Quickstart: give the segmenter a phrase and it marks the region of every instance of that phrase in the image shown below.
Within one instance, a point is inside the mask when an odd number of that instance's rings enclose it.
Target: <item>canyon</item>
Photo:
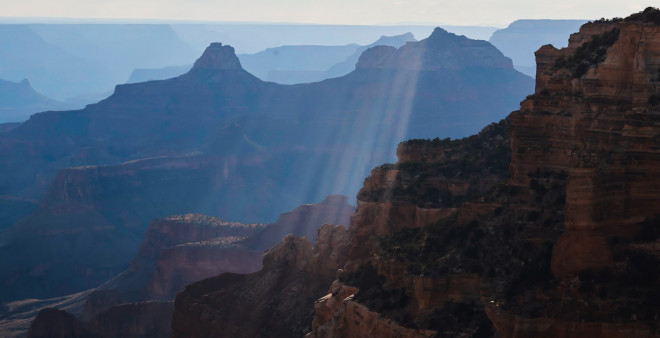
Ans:
[[[536,90],[507,119],[470,138],[452,142],[413,141],[401,144],[398,164],[375,169],[358,196],[358,209],[351,222],[352,235],[348,261],[329,294],[315,303],[316,315],[310,337],[395,336],[490,336],[496,332],[505,337],[556,336],[647,337],[660,335],[657,286],[659,281],[657,170],[660,158],[655,140],[660,134],[656,83],[660,69],[660,10],[650,8],[625,19],[605,20],[584,24],[578,33],[571,35],[568,47],[560,50],[548,45],[536,51],[537,65]],[[418,223],[419,199],[414,209],[410,204],[408,191],[414,188],[416,198],[440,182],[441,196],[455,197],[446,206],[452,214]],[[475,143],[486,153],[501,151],[512,157],[508,170],[489,161],[469,160],[475,168],[457,172],[464,178],[450,183],[460,147]],[[498,149],[491,132],[498,129],[508,141]],[[457,202],[456,195],[466,197]]]
[[[459,139],[408,140],[397,147],[398,162],[374,168],[357,196],[358,206],[351,219],[345,264],[337,270],[337,278],[326,286],[327,293],[315,302],[311,329],[305,337],[494,337],[659,337],[659,308],[660,224],[657,213],[658,192],[660,91],[660,9],[649,8],[624,19],[603,20],[587,23],[570,37],[568,47],[559,50],[547,44],[536,52],[537,66],[536,89],[513,114],[470,137]],[[197,336],[247,330],[238,318],[227,323],[221,314],[237,307],[220,302],[244,278],[267,280],[264,275],[216,276],[218,283],[194,283],[177,297],[173,318],[175,337],[190,332]],[[384,65],[395,56],[385,49],[371,60],[373,65]],[[288,258],[309,246],[290,242]],[[261,310],[268,306],[250,304],[248,308]]]
[[[512,70],[512,62],[486,42],[459,37],[437,28],[429,38],[400,47],[378,46],[365,50],[350,75],[311,84],[287,86],[264,82],[244,71],[232,47],[214,42],[186,74],[170,80],[118,86],[113,97],[79,111],[38,114],[22,125],[0,135],[0,166],[30,164],[25,171],[3,180],[3,192],[28,199],[43,196],[41,203],[0,236],[0,254],[17,259],[0,263],[4,283],[1,298],[15,301],[3,304],[0,329],[19,334],[37,338],[55,333],[66,336],[283,337],[660,337],[660,214],[660,9],[650,8],[627,17],[588,22],[569,38],[567,47],[542,46],[536,53],[536,88],[503,120],[482,109],[506,106],[516,95],[500,96],[524,87],[528,78]],[[357,209],[349,205],[347,196],[329,195],[321,203],[300,205],[270,224],[260,221],[293,204],[359,180],[366,164],[373,168],[356,195]],[[71,294],[43,300],[19,299],[39,288],[45,296]],[[244,224],[218,218],[222,214],[242,217]],[[471,136],[451,139],[495,120]],[[395,148],[398,161],[382,165]],[[127,269],[120,261],[133,256]]]
[[[262,81],[245,71],[232,47],[218,43],[211,44],[188,73],[172,79],[116,86],[115,94],[82,110],[38,113],[20,125],[0,135],[0,206],[21,201],[39,201],[35,209],[17,209],[5,219],[16,221],[0,234],[0,256],[13,258],[0,261],[0,302],[31,298],[46,299],[89,290],[113,278],[126,269],[128,260],[135,256],[151,220],[177,214],[201,214],[249,223],[269,223],[282,212],[336,193],[353,196],[369,168],[393,159],[395,145],[406,137],[463,136],[510,111],[531,88],[532,79],[513,70],[511,62],[489,43],[458,36],[438,28],[427,39],[407,43],[398,49],[374,47],[363,52],[354,71],[345,76],[309,84],[288,86]]]
[[[4,336],[22,336],[33,326],[32,337],[57,333],[66,336],[66,327],[58,326],[60,319],[82,329],[90,335],[103,335],[105,331],[112,332],[109,336],[117,335],[119,331],[105,329],[111,325],[122,331],[121,335],[145,335],[144,330],[154,329],[154,336],[169,335],[170,321],[174,298],[186,285],[227,272],[236,273],[252,273],[261,270],[264,251],[271,248],[287,236],[309,244],[314,243],[321,224],[348,224],[349,217],[355,208],[347,203],[347,196],[332,195],[318,203],[302,205],[281,215],[276,222],[269,224],[247,224],[224,221],[215,217],[196,214],[177,215],[153,220],[150,224],[136,256],[131,259],[129,268],[110,280],[97,287],[67,296],[41,300],[31,299],[10,302],[0,307],[0,333]],[[326,250],[322,244],[317,246],[318,250]]]

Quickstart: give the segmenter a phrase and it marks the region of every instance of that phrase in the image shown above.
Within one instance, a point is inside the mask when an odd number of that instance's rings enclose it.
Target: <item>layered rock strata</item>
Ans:
[[[471,240],[470,232],[475,230],[474,219],[493,210],[493,202],[485,202],[479,198],[498,183],[507,179],[510,154],[507,120],[487,127],[479,134],[463,140],[413,140],[400,144],[397,150],[399,162],[374,169],[358,195],[358,209],[351,219],[352,234],[348,261],[337,280],[333,282],[330,293],[315,303],[315,317],[309,337],[362,336],[404,337],[431,337],[437,334],[456,335],[493,332],[492,326],[479,306],[482,283],[474,262],[450,268],[465,252],[475,250],[465,245]],[[445,245],[452,247],[446,254],[448,261],[443,263],[443,268],[435,267],[435,260],[442,258],[437,249]],[[445,309],[460,309],[465,313],[455,314]],[[436,224],[433,234],[427,231],[429,224]],[[476,319],[466,315],[481,311]],[[427,251],[418,245],[434,246]],[[404,254],[411,257],[413,262],[403,258]]]
[[[586,24],[570,38],[568,47],[560,50],[545,45],[536,54],[538,66],[536,91],[507,120],[472,137],[458,141],[413,141],[399,146],[399,163],[375,169],[358,196],[358,209],[351,223],[352,234],[348,261],[329,293],[315,304],[316,315],[310,337],[354,337],[375,335],[407,337],[442,336],[490,336],[496,333],[505,337],[555,336],[650,337],[660,336],[659,311],[660,222],[658,218],[660,153],[657,141],[660,137],[660,88],[654,83],[660,80],[660,10],[651,8],[627,18]],[[448,213],[421,224],[418,208],[441,205]],[[511,163],[509,169],[489,162],[489,156]],[[499,148],[492,131],[505,139]],[[463,160],[451,155],[463,152]]]

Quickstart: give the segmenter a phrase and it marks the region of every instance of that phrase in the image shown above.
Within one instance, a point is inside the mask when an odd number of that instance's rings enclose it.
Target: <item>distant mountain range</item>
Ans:
[[[587,22],[586,20],[517,20],[512,23],[506,28],[495,31],[488,41],[499,49],[505,55],[513,60],[516,69],[532,77],[536,76],[536,64],[534,54],[540,47],[547,44],[551,44],[557,48],[567,47],[568,43],[568,36],[579,29],[581,25]]]
[[[44,23],[40,24],[0,24],[0,61],[0,79],[16,82],[27,79],[31,82],[36,91],[54,99],[81,108],[106,97],[116,84],[124,83],[134,69],[159,68],[190,64],[211,41],[225,41],[234,45],[242,53],[255,53],[265,49],[286,45],[344,45],[352,43],[367,44],[381,35],[396,35],[410,32],[426,37],[432,30],[433,26],[348,26],[249,24],[104,24],[84,23],[65,24]],[[486,39],[495,29],[487,27],[451,27],[456,32]]]
[[[391,37],[383,36],[376,41],[366,46],[354,44],[338,46],[305,45],[293,46],[285,46],[270,48],[255,54],[239,54],[238,57],[244,69],[262,80],[285,84],[308,83],[345,75],[354,70],[359,57],[366,49],[379,45],[399,47],[410,41],[416,41],[411,33],[408,33]],[[163,80],[181,75],[189,71],[192,65],[176,66],[157,69],[140,69],[134,70],[127,83],[134,83],[155,80]]]
[[[357,45],[368,45],[381,35],[399,35],[409,32],[417,36],[427,36],[432,30],[432,26],[334,26],[312,25],[233,24],[0,24],[0,45],[5,47],[0,52],[0,79],[16,82],[28,79],[37,92],[64,103],[63,109],[80,108],[109,96],[116,84],[138,82],[147,79],[162,79],[185,73],[187,65],[212,41],[224,41],[237,48],[245,68],[263,80],[289,84],[309,82],[344,75],[351,71],[361,51]],[[566,46],[565,36],[585,22],[577,20],[520,20],[499,31],[492,27],[446,26],[446,30],[475,39],[488,39],[514,61],[514,68],[534,77],[533,52],[544,44],[550,43],[558,47]],[[320,47],[307,50],[299,46],[329,46],[324,50]],[[377,43],[398,46],[398,42],[381,41]],[[350,61],[327,71],[350,56]]]
[[[3,47],[0,51],[0,78],[12,81],[19,81],[27,77],[38,92],[60,101],[86,93],[104,92],[125,81],[133,68],[160,67],[189,63],[199,52],[178,37],[174,30],[167,25],[82,25],[0,25],[0,43]]]
[[[22,82],[17,83],[0,79],[0,123],[15,122],[21,122],[25,120],[33,113],[49,110],[54,110],[66,108],[64,104],[46,97],[36,92],[32,87],[29,81],[24,79]]]
[[[326,25],[250,23],[246,24],[219,23],[199,24],[178,24],[174,23],[170,25],[181,38],[196,48],[202,50],[212,41],[221,41],[234,47],[239,54],[254,54],[269,48],[280,46],[311,45],[337,46],[353,43],[361,45],[367,45],[374,41],[381,35],[392,36],[399,35],[409,32],[418,37],[428,36],[437,25]],[[448,26],[440,26],[447,31],[473,39],[487,40],[497,28],[484,26]]]
[[[216,43],[209,46],[188,73],[172,79],[117,86],[114,95],[82,110],[38,113],[18,127],[0,135],[0,194],[8,197],[41,199],[39,207],[0,235],[0,257],[12,257],[0,262],[0,280],[6,281],[0,291],[0,301],[30,297],[50,297],[96,286],[124,269],[129,258],[134,255],[151,218],[192,212],[247,222],[271,221],[277,214],[301,204],[320,200],[331,192],[354,196],[371,167],[393,160],[396,143],[409,138],[462,137],[504,117],[507,112],[517,108],[520,100],[533,90],[534,80],[514,70],[511,61],[486,41],[471,40],[438,28],[426,39],[399,47],[379,46],[364,50],[353,73],[311,84],[283,85],[262,81],[244,70],[232,47]]]

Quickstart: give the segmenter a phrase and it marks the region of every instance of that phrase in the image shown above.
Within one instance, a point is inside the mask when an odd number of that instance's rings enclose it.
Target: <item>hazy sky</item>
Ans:
[[[485,25],[504,26],[519,18],[582,19],[594,19],[605,17],[626,16],[650,6],[660,6],[660,0],[553,0],[549,1],[519,0],[336,0],[0,0],[0,17],[46,17],[156,19],[280,22],[344,24],[390,24],[407,23],[457,25]]]

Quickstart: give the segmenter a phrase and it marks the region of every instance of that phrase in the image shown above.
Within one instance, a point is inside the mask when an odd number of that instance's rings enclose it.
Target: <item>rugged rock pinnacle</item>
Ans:
[[[242,67],[233,47],[226,45],[223,46],[222,43],[214,42],[207,47],[203,54],[195,63],[192,70],[240,70]]]

